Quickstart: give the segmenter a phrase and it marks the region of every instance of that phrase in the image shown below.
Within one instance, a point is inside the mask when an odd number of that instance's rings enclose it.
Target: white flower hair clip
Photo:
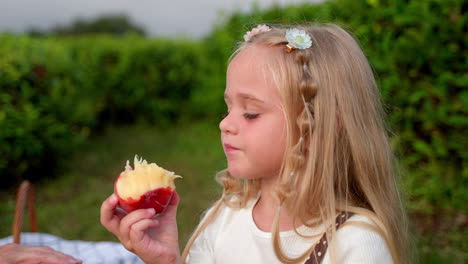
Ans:
[[[270,31],[271,29],[271,28],[263,24],[261,25],[256,25],[258,26],[254,28],[249,31],[244,35],[244,39],[246,42],[250,40],[253,37],[258,34]]]
[[[312,41],[310,35],[303,30],[294,28],[292,29],[288,29],[286,32],[285,37],[288,42],[286,46],[286,48],[287,52],[291,52],[294,49],[306,49],[311,47],[312,45]]]

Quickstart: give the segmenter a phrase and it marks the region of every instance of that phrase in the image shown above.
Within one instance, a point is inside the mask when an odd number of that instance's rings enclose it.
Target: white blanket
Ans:
[[[21,235],[21,244],[35,246],[47,246],[76,258],[80,259],[86,264],[143,264],[144,262],[137,256],[124,248],[122,244],[114,242],[105,241],[101,242],[95,242],[76,240],[66,240],[59,237],[43,233],[37,233],[23,232]],[[13,237],[11,236],[0,239],[0,245],[8,244],[13,242]]]

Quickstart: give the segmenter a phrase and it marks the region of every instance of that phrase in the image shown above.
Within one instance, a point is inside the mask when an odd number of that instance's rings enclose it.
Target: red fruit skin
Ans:
[[[141,195],[139,201],[131,198],[126,198],[120,197],[117,189],[115,184],[114,188],[114,192],[118,198],[119,206],[128,213],[138,209],[142,209],[153,208],[155,209],[156,214],[162,213],[166,208],[170,201],[174,192],[174,191],[171,187],[159,188],[145,193],[145,194]]]

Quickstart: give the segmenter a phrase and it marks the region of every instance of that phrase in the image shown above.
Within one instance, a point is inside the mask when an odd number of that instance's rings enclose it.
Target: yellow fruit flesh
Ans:
[[[166,170],[153,163],[149,164],[144,160],[139,160],[135,157],[134,165],[135,169],[131,169],[127,162],[126,170],[122,173],[117,182],[118,195],[123,199],[130,198],[137,200],[145,193],[156,189],[168,187],[175,188],[174,179],[181,176],[176,175],[172,172]]]

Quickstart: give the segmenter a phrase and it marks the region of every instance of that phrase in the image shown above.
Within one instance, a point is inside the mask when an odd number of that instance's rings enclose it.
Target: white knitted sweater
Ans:
[[[272,243],[272,233],[261,231],[256,225],[252,216],[252,210],[256,201],[251,201],[245,209],[234,209],[224,206],[217,217],[199,236],[190,250],[187,263],[194,264],[230,264],[267,263],[271,264],[280,263],[275,254]],[[364,264],[377,263],[382,264],[393,263],[389,249],[381,235],[367,228],[360,226],[347,225],[339,228],[336,234],[336,263],[354,263]],[[287,255],[292,257],[301,255],[319,240],[320,236],[313,238],[302,238],[292,230],[280,233],[281,240],[283,248]],[[312,228],[302,226],[298,228],[300,234],[308,235],[317,234],[324,227]],[[371,224],[373,223],[367,218],[359,215],[354,215],[347,221],[360,221]],[[326,253],[322,262],[326,264],[330,263],[330,247]]]

